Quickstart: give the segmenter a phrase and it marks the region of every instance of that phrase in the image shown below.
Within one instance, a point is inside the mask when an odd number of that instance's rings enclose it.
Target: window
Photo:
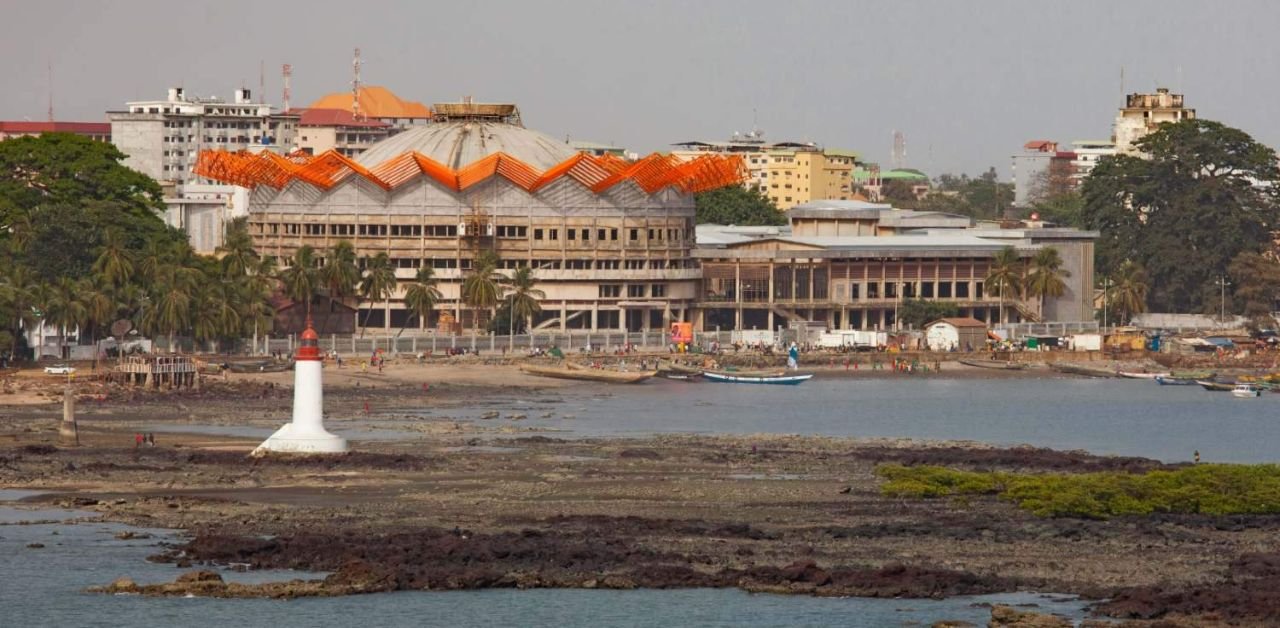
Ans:
[[[938,298],[952,298],[952,282],[938,282]]]
[[[597,260],[596,267],[599,270],[617,270],[620,265],[620,260]]]
[[[526,226],[516,226],[500,225],[496,227],[496,234],[498,238],[511,238],[522,239],[527,237],[528,229]]]
[[[921,294],[922,298],[933,298],[935,293],[934,286],[935,286],[934,282],[923,282],[921,288]]]
[[[645,284],[628,284],[627,286],[628,298],[643,298],[645,295]]]
[[[618,298],[621,294],[621,285],[617,284],[603,284],[599,286],[599,298]]]
[[[601,228],[602,229],[597,229],[596,237],[597,241],[605,241],[607,238],[607,234],[605,229]]]
[[[955,282],[955,297],[965,299],[969,298],[969,282]]]
[[[638,270],[643,269],[645,264],[645,260],[625,260],[625,269],[630,270]]]
[[[543,240],[545,234],[544,229],[540,228],[534,228],[534,240]]]
[[[869,282],[867,285],[867,299],[879,299],[879,292],[880,282]]]
[[[558,240],[559,238],[558,229],[549,229],[549,240]]]
[[[612,241],[617,241],[619,238],[619,230],[616,228],[612,228],[610,231],[610,235],[609,239]]]
[[[566,231],[567,239],[570,241],[575,241],[576,239],[577,231],[573,229],[567,229]]]
[[[457,237],[457,225],[450,225],[431,225],[426,227],[426,235],[433,237]]]
[[[652,284],[650,287],[650,293],[652,297],[659,298],[666,296],[666,284]]]
[[[633,228],[629,230],[629,241],[638,241],[639,237],[639,229]]]

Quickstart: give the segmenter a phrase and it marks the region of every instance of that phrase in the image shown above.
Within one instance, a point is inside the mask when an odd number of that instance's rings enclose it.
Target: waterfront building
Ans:
[[[829,329],[894,329],[897,309],[903,299],[917,298],[946,301],[956,305],[961,317],[972,317],[988,323],[1027,321],[1092,321],[1093,249],[1098,233],[1074,229],[1021,226],[976,225],[967,217],[943,213],[895,209],[888,205],[855,201],[817,201],[791,209],[788,227],[732,227],[700,224],[695,255],[702,267],[702,286],[696,306],[695,328],[706,330],[774,330],[799,321],[824,324]],[[990,271],[995,252],[1013,245],[1025,262],[1044,246],[1057,248],[1070,275],[1064,278],[1068,288],[1061,297],[1047,299],[1042,308],[1037,298],[1000,297],[985,290],[983,283]]]
[[[166,100],[128,102],[124,111],[107,111],[110,120],[112,141],[126,156],[123,164],[162,183],[169,182],[180,186],[197,178],[192,172],[201,151],[210,149],[291,151],[294,147],[298,115],[278,113],[271,104],[254,101],[249,89],[237,89],[230,103],[216,97],[190,97],[183,88],[169,88]]]
[[[376,121],[390,125],[390,134],[415,126],[430,123],[434,113],[425,105],[419,102],[404,100],[389,89],[380,86],[360,85],[355,96],[350,92],[336,92],[325,95],[311,104],[307,109],[335,109],[344,111],[363,121]]]
[[[250,188],[249,227],[258,252],[287,264],[301,245],[314,246],[321,260],[338,241],[351,241],[360,259],[386,252],[402,284],[388,301],[358,304],[361,322],[378,328],[434,327],[455,321],[483,333],[489,312],[468,307],[462,299],[461,284],[482,252],[496,253],[503,274],[522,266],[533,267],[543,312],[533,323],[539,329],[633,330],[667,329],[672,321],[688,321],[698,296],[700,274],[694,259],[694,193],[743,181],[744,172],[740,157],[710,154],[687,160],[657,154],[632,162],[611,155],[595,156],[574,151],[568,144],[524,127],[516,105],[465,102],[436,104],[432,120],[383,140],[353,159],[332,151],[315,156],[205,152],[196,172],[224,183]],[[434,269],[443,299],[431,321],[411,319],[403,304],[404,289],[423,265]]]
[[[291,110],[290,113],[299,115],[297,149],[309,154],[316,155],[333,150],[346,157],[356,157],[375,144],[391,135],[395,129],[391,124],[374,119],[359,119],[345,109],[310,109]]]
[[[1158,88],[1155,94],[1132,93],[1126,96],[1125,106],[1120,109],[1115,120],[1113,134],[1117,153],[1127,155],[1140,155],[1133,145],[1139,140],[1155,130],[1161,123],[1173,123],[1196,118],[1196,110],[1184,107],[1184,96],[1180,94],[1171,94],[1168,88]]]
[[[679,148],[671,153],[685,160],[708,154],[732,154],[741,155],[748,171],[745,185],[761,190],[783,212],[795,206],[815,200],[850,200],[853,195],[853,172],[859,158],[856,152],[839,149],[825,149],[813,143],[793,142],[765,143],[760,132],[754,131],[745,135],[736,135],[729,141],[691,141],[674,144]]]
[[[111,142],[111,124],[107,122],[69,122],[49,121],[43,122],[21,121],[0,121],[0,141],[19,137],[32,136],[55,132],[79,135],[96,141]]]

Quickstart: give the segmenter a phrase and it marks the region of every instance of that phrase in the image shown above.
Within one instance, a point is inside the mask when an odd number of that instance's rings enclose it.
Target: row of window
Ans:
[[[270,223],[259,228],[257,232],[271,235],[348,236],[434,237],[458,237],[460,225],[393,225],[359,224]],[[564,241],[579,242],[602,241],[618,241],[623,230],[616,228],[532,228],[532,239],[536,241],[560,241],[563,235]],[[694,239],[693,228],[630,228],[625,230],[628,242],[639,242],[643,233],[649,241],[685,241]],[[485,233],[501,239],[527,239],[531,229],[526,226],[499,225]]]
[[[662,298],[666,296],[667,292],[665,284],[627,284],[626,287],[627,298]],[[600,298],[620,298],[622,294],[623,284],[600,284],[598,294]]]
[[[607,260],[573,259],[555,260],[504,258],[499,260],[498,269],[515,269],[529,265],[536,270],[655,270],[693,268],[695,264],[693,260],[636,259],[622,260],[613,259]],[[394,268],[415,269],[425,266],[437,269],[455,269],[470,270],[473,266],[473,260],[468,258],[412,258],[391,257],[390,262]],[[356,265],[363,270],[367,263],[368,257],[359,257]],[[325,257],[316,256],[316,265],[322,268],[325,264]],[[279,262],[279,258],[272,258]]]

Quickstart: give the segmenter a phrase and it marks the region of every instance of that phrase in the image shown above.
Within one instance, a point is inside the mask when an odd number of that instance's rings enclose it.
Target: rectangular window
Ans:
[[[534,240],[543,240],[545,234],[543,228],[534,228]]]
[[[650,287],[650,295],[655,298],[661,298],[666,296],[666,284],[652,284]]]
[[[567,240],[572,241],[576,241],[577,231],[573,229],[566,229]]]
[[[867,285],[867,299],[876,299],[880,298],[879,294],[880,282],[869,282]]]
[[[629,240],[634,242],[639,240],[639,229],[633,228],[629,230]]]
[[[629,299],[630,298],[643,298],[645,295],[645,284],[628,284],[627,289]]]
[[[922,282],[921,297],[926,299],[935,297],[935,292],[934,288],[935,286],[934,282]]]
[[[549,240],[558,240],[559,238],[558,229],[549,229]]]
[[[606,229],[597,229],[596,237],[597,241],[603,241],[607,239],[606,234]]]
[[[854,301],[860,299],[860,284],[856,282],[849,283],[849,297],[850,301]]]
[[[619,230],[615,228],[610,229],[610,240],[617,241],[619,237]]]
[[[603,284],[599,286],[599,298],[618,298],[621,294],[621,285],[617,284]]]
[[[952,298],[952,282],[939,282],[938,287],[938,298]]]
[[[626,260],[625,265],[626,270],[638,270],[643,269],[645,264],[645,260],[636,260]]]
[[[969,282],[955,282],[955,297],[965,299],[969,298]]]

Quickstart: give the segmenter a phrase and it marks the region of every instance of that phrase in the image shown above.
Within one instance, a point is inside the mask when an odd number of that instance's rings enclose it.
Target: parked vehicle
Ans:
[[[74,373],[76,369],[66,364],[58,364],[44,367],[44,374],[68,375]]]

